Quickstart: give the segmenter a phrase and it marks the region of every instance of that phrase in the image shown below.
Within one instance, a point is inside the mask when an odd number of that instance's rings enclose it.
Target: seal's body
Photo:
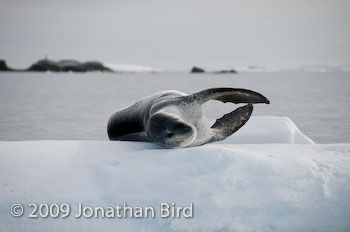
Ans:
[[[111,140],[136,141],[147,141],[156,143],[169,148],[175,148],[197,146],[212,142],[219,141],[224,139],[232,134],[244,125],[250,117],[253,109],[253,103],[265,103],[269,104],[269,100],[260,94],[252,91],[243,89],[221,88],[214,88],[201,91],[190,95],[177,91],[168,90],[156,93],[137,102],[131,106],[116,112],[112,115],[108,123],[108,135]],[[203,113],[202,105],[209,100],[218,100],[223,102],[244,103],[248,104],[235,110],[219,119],[210,127],[208,121]]]

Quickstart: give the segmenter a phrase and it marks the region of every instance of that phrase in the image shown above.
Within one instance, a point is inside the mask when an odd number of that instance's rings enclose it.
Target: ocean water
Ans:
[[[41,140],[74,139],[80,140],[89,139],[107,139],[106,126],[110,115],[115,111],[123,107],[130,105],[141,98],[161,90],[172,89],[178,90],[188,93],[192,93],[206,88],[221,87],[247,88],[261,93],[270,99],[271,105],[255,105],[253,116],[288,116],[294,121],[301,131],[318,143],[350,143],[350,73],[317,73],[295,72],[264,73],[216,74],[160,73],[127,73],[123,74],[113,73],[11,73],[1,72],[0,77],[0,140]],[[207,117],[213,120],[237,108],[234,104],[211,101],[204,106]]]

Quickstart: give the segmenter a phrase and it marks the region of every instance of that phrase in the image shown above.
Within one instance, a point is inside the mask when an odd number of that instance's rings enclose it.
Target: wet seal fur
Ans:
[[[176,148],[198,146],[209,143],[222,140],[231,135],[243,126],[249,119],[253,110],[253,104],[260,103],[270,104],[269,99],[258,93],[250,90],[229,88],[211,88],[188,95],[178,91],[168,90],[156,93],[140,100],[133,105],[116,112],[110,117],[107,128],[108,134],[110,140],[132,141],[144,141],[153,142],[168,148]],[[210,127],[208,121],[203,113],[202,105],[210,100],[217,100],[222,102],[241,103],[247,103],[247,105],[241,107],[225,115],[219,119]]]

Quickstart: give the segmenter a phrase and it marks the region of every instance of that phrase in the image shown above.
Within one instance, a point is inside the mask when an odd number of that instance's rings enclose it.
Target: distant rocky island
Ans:
[[[12,71],[12,69],[10,69],[7,65],[5,60],[0,60],[0,71]]]
[[[222,69],[224,70],[213,71],[207,73],[222,74],[234,74],[239,73],[234,69]],[[191,69],[190,73],[206,73],[206,71],[202,68],[195,66]]]
[[[46,58],[33,63],[30,67],[26,69],[15,69],[8,67],[5,60],[0,60],[0,71],[4,71],[37,72],[44,72],[48,71],[55,72],[89,72],[93,71],[110,72],[114,71],[105,66],[101,62],[95,61],[81,62],[74,60],[68,59],[57,61],[50,60]]]
[[[46,58],[39,60],[31,65],[25,69],[15,69],[8,66],[5,60],[0,60],[0,71],[15,72],[45,72],[49,71],[54,72],[90,72],[94,71],[107,72],[115,72],[110,68],[106,67],[103,63],[96,61],[80,62],[76,60],[70,59],[65,59],[57,61],[51,60]],[[238,72],[234,69],[223,69],[215,71],[207,71],[202,68],[197,66],[193,66],[189,73],[200,73],[223,74],[234,74]]]
[[[200,68],[196,66],[195,66],[191,69],[191,73],[205,73],[205,70],[202,68]]]

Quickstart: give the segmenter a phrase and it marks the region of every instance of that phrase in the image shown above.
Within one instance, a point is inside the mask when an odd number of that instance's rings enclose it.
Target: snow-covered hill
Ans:
[[[350,205],[350,144],[332,144],[326,145],[304,144],[291,144],[292,133],[297,134],[292,122],[287,118],[271,118],[270,122],[251,129],[258,131],[255,139],[247,124],[247,131],[235,136],[239,137],[244,136],[258,142],[260,136],[265,137],[265,142],[269,141],[263,131],[270,131],[274,134],[280,130],[268,129],[272,124],[279,125],[281,133],[280,138],[283,144],[278,144],[277,135],[271,136],[276,144],[210,144],[199,147],[168,150],[149,143],[106,141],[40,141],[0,142],[0,231],[349,231]],[[155,217],[142,219],[130,218],[85,218],[77,218],[79,201],[85,206],[102,207],[121,205],[126,202],[128,206],[148,206],[155,208]],[[65,218],[28,218],[33,208],[29,207],[28,203],[45,203],[49,205],[66,203],[70,205],[71,213]],[[160,218],[160,203],[173,203],[177,206],[189,206],[193,202],[193,213],[191,218]],[[15,202],[24,206],[24,214],[20,217],[11,217],[10,208]],[[288,126],[281,128],[283,124]]]

